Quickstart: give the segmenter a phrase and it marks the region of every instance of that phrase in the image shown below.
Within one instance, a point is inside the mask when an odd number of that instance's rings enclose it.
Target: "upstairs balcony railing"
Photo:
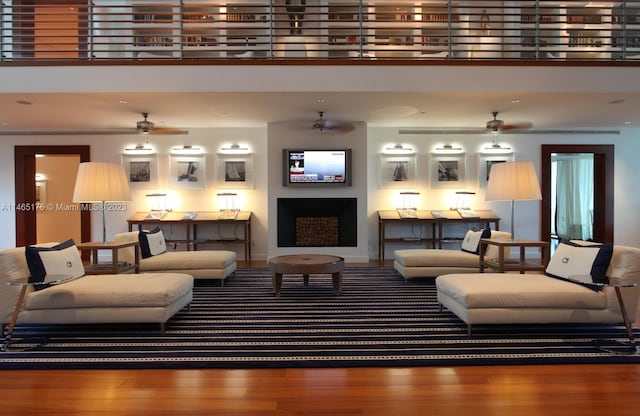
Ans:
[[[640,1],[594,2],[569,0],[565,1],[438,1],[260,0],[92,0],[2,0],[0,23],[0,62],[78,61],[217,60],[318,60],[473,61],[640,62]]]

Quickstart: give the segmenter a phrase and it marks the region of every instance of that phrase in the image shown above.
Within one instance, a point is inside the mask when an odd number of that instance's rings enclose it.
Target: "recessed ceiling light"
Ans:
[[[515,103],[520,103],[520,100],[516,98],[517,99],[512,99],[512,101],[510,102]]]
[[[118,103],[123,104],[128,104],[128,101],[124,99],[122,99],[118,101],[120,102]]]
[[[625,121],[624,124],[626,125],[630,125],[633,123],[630,121]]]
[[[319,98],[321,99],[317,99],[316,102],[319,103],[325,103],[326,101],[325,99]]]
[[[17,100],[16,103],[23,105],[32,105],[33,103],[29,101],[25,100]]]

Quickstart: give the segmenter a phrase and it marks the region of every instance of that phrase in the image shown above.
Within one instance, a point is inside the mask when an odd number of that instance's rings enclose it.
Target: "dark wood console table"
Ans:
[[[380,210],[378,213],[379,219],[378,223],[379,233],[379,248],[378,257],[380,261],[384,261],[385,257],[385,247],[386,243],[418,243],[426,247],[430,244],[431,248],[442,248],[443,236],[443,231],[446,224],[458,224],[462,223],[471,224],[477,224],[481,227],[488,227],[494,223],[494,230],[499,230],[499,223],[500,219],[492,210],[474,210],[480,217],[468,218],[464,218],[455,210],[447,210],[443,211],[447,217],[443,219],[435,218],[432,214],[432,210],[418,210],[416,213],[416,218],[401,218],[397,210]],[[386,226],[391,224],[400,224],[417,225],[427,231],[419,237],[391,238],[386,238]]]
[[[137,225],[139,230],[152,228],[156,226],[169,225],[180,225],[185,227],[186,233],[186,238],[183,242],[187,244],[187,251],[192,248],[196,251],[199,244],[215,243],[224,244],[244,244],[244,250],[245,260],[250,262],[251,256],[251,223],[252,211],[238,211],[236,216],[232,218],[225,217],[224,212],[212,211],[200,211],[192,218],[185,218],[186,212],[170,212],[162,218],[151,218],[147,212],[139,212],[127,220],[129,231],[133,230],[134,225]],[[198,226],[212,224],[219,226],[225,224],[238,225],[242,226],[243,232],[241,237],[227,238],[205,238],[198,239]],[[167,240],[171,242],[175,241]]]

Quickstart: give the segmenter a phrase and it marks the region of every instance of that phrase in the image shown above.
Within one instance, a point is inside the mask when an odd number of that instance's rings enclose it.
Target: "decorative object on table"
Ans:
[[[109,208],[106,203],[112,203],[130,201],[131,197],[128,181],[122,166],[117,164],[97,162],[84,162],[79,165],[73,196],[73,202],[80,203],[97,203],[101,204],[102,218],[102,241],[106,243],[106,212]]]
[[[458,210],[463,209],[470,210],[471,205],[471,201],[476,192],[469,191],[456,191],[455,194],[453,207],[452,205],[451,210]]]
[[[231,192],[225,192],[223,193],[218,193],[217,196],[222,199],[223,202],[220,211],[220,219],[235,219],[239,210],[236,206],[236,201],[237,193]]]
[[[164,217],[167,213],[172,211],[172,209],[168,207],[167,197],[167,193],[151,193],[145,195],[149,204],[150,211],[149,212],[149,218],[159,219]]]
[[[486,200],[507,201],[511,201],[511,228],[512,238],[515,238],[514,221],[514,206],[515,201],[531,200],[540,200],[542,197],[539,183],[535,168],[531,162],[524,161],[501,163],[493,166],[489,180],[486,195]]]
[[[421,193],[414,191],[404,191],[400,192],[401,200],[401,204],[398,208],[398,213],[401,218],[417,218],[418,195]]]

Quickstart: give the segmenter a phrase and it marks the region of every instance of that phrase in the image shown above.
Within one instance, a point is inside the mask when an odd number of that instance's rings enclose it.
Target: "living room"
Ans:
[[[340,252],[353,262],[377,259],[377,211],[399,208],[401,188],[384,185],[381,178],[381,161],[388,148],[401,143],[414,148],[416,164],[415,186],[406,188],[419,192],[418,208],[428,210],[449,209],[455,190],[476,192],[469,205],[475,209],[493,209],[502,220],[501,229],[508,227],[509,203],[485,200],[479,162],[486,148],[496,141],[511,148],[514,160],[529,160],[540,170],[541,144],[615,144],[615,243],[639,246],[638,236],[628,227],[638,202],[627,190],[636,188],[639,175],[633,157],[637,150],[635,125],[623,123],[633,119],[632,110],[637,94],[633,68],[596,68],[406,67],[388,66],[365,68],[302,66],[287,67],[288,77],[281,77],[274,67],[217,67],[214,80],[203,67],[170,66],[123,68],[64,68],[3,68],[10,82],[3,85],[4,114],[22,114],[25,131],[40,129],[45,115],[87,123],[87,117],[79,117],[80,107],[47,107],[48,100],[56,97],[91,97],[91,91],[132,91],[99,97],[118,110],[110,121],[102,109],[83,109],[90,117],[100,113],[100,129],[135,124],[140,107],[170,124],[189,130],[189,135],[150,135],[143,138],[157,151],[159,185],[157,189],[135,189],[126,212],[108,213],[109,235],[127,230],[126,220],[136,212],[150,210],[144,195],[154,190],[178,192],[172,209],[179,211],[217,210],[223,202],[215,196],[226,188],[219,187],[217,165],[221,148],[238,142],[251,149],[253,189],[237,189],[240,209],[253,211],[253,260],[263,260],[282,253],[276,243],[276,200],[282,197],[331,197],[350,196],[358,198],[358,217],[368,219],[358,222],[358,245]],[[282,187],[282,149],[301,148],[350,148],[353,153],[353,183],[351,187],[315,189]],[[3,201],[14,201],[13,145],[90,145],[93,161],[121,163],[126,148],[144,142],[132,135],[68,135],[24,135],[3,137],[2,162],[8,172],[2,178]],[[174,120],[170,108],[154,111],[161,99],[163,108],[179,90],[189,91],[206,85],[216,108],[221,105],[215,94],[223,100],[235,95],[220,91],[236,90],[231,116],[209,115],[211,127],[190,127],[204,122]],[[207,182],[205,189],[171,189],[168,182],[171,147],[182,145],[201,146],[205,152]],[[525,96],[546,93],[550,100],[559,100],[562,95],[587,102],[593,113],[617,114],[600,121],[594,116],[578,125],[567,125],[533,116],[545,110],[547,117],[562,119],[563,109],[546,102],[543,108],[532,108]],[[433,160],[439,156],[437,148],[453,143],[464,155],[466,177],[461,187],[435,187],[431,181]],[[534,123],[526,134],[485,134],[430,133],[430,129],[483,126],[495,109],[504,109],[499,118]],[[242,110],[260,112],[258,97],[270,106],[270,94],[282,99],[283,94],[270,91],[288,91],[298,110],[288,107],[276,115],[283,118],[259,123],[243,118]],[[522,238],[538,239],[540,211],[538,202],[518,202],[515,227]],[[410,111],[388,119],[394,126],[385,126],[382,118],[369,123],[363,115],[340,105],[351,93],[355,100],[381,100],[365,107],[370,111]],[[319,110],[326,110],[326,118],[351,121],[353,128],[350,132],[320,132],[311,128]],[[15,244],[14,212],[0,213],[11,231],[2,235],[0,245],[8,248]],[[48,131],[86,129],[84,125],[51,126]],[[94,215],[93,236],[99,236],[100,218]],[[117,103],[118,97],[133,96],[131,105]],[[35,100],[31,107],[15,103],[19,98]],[[456,99],[442,99],[448,106],[437,107],[438,98],[450,95]],[[254,105],[237,100],[251,93]],[[480,95],[484,108],[470,108]],[[400,129],[423,129],[414,134],[401,134]],[[325,84],[343,92],[322,92]],[[458,119],[458,114],[473,114],[473,120]],[[554,129],[554,134],[536,133],[536,129]],[[157,79],[176,79],[175,84],[159,83]],[[8,123],[3,130],[17,129],[17,124]],[[438,83],[423,83],[425,78],[438,79]],[[444,113],[453,114],[443,121],[437,116]],[[585,134],[561,131],[585,129]],[[461,112],[458,102],[469,102]],[[613,104],[617,96],[627,102]],[[489,96],[493,90],[508,91]],[[548,79],[559,80],[552,87]],[[95,71],[101,74],[95,83]],[[321,97],[326,103],[314,102]]]

